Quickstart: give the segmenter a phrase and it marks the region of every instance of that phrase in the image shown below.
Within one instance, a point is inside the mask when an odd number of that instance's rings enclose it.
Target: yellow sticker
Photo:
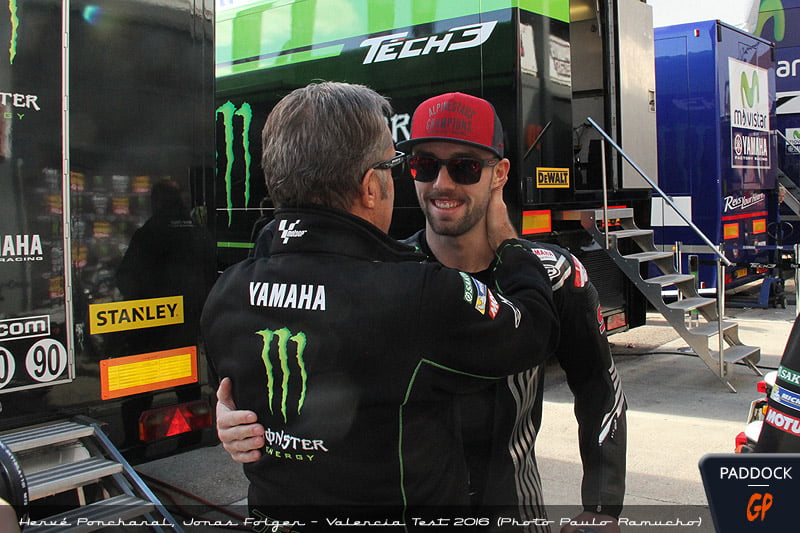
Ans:
[[[119,397],[192,383],[198,381],[196,346],[189,347],[118,358],[108,359],[100,361],[101,385],[101,399],[107,399]]]
[[[184,323],[183,296],[173,296],[171,297],[124,301],[100,304],[89,305],[90,334],[96,334],[131,330]]]
[[[536,169],[537,182],[537,188],[569,188],[570,184],[570,172],[568,168],[550,168],[542,167]]]

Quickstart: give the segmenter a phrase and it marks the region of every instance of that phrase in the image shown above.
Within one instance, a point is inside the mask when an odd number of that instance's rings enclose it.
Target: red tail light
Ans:
[[[757,383],[757,391],[760,393],[766,394],[768,391],[768,386],[766,382],[762,380]]]
[[[147,442],[159,439],[210,427],[212,422],[211,409],[207,401],[202,400],[155,409],[143,412],[139,419],[139,434],[140,440]]]

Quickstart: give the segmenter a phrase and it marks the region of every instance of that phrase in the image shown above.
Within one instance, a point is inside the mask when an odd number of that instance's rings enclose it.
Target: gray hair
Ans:
[[[348,210],[359,193],[361,181],[365,172],[375,163],[385,158],[384,154],[392,141],[387,126],[387,118],[391,113],[391,106],[385,98],[366,86],[335,82],[318,82],[295,90],[282,99],[269,114],[262,131],[262,167],[271,199],[276,207],[318,205]]]

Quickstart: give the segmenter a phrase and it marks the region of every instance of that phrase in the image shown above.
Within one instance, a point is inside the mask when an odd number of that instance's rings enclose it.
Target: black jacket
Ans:
[[[597,293],[580,261],[565,249],[553,244],[522,241],[542,262],[550,278],[554,301],[561,326],[559,342],[555,354],[566,375],[569,386],[575,397],[575,415],[579,425],[579,444],[583,467],[582,499],[585,510],[619,517],[624,499],[626,463],[626,402],[606,336]],[[534,451],[535,440],[541,426],[543,401],[544,364],[497,382],[492,388],[459,398],[474,501],[481,511],[493,512],[534,522],[536,518],[545,518],[544,501]],[[403,241],[436,260],[425,239],[425,231],[421,231]],[[471,274],[484,281],[490,272]],[[528,528],[531,531],[550,531],[546,526]],[[494,353],[505,351],[505,347],[499,344]]]
[[[424,256],[390,238],[361,219],[340,211],[315,208],[278,210],[269,257],[250,258],[225,271],[208,297],[201,322],[209,359],[218,377],[232,377],[236,407],[255,411],[266,430],[267,444],[262,459],[243,468],[251,484],[248,504],[267,516],[307,517],[315,509],[369,510],[383,505],[392,516],[408,522],[408,507],[467,504],[466,471],[452,394],[481,387],[541,363],[554,348],[558,333],[549,280],[540,262],[517,240],[506,241],[500,248],[488,286],[466,274],[424,261]],[[495,353],[499,338],[507,351]]]

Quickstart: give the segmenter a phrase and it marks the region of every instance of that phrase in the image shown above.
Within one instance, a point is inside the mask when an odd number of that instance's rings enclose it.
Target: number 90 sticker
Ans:
[[[58,341],[51,339],[42,339],[34,344],[28,351],[26,358],[26,368],[28,373],[31,378],[39,382],[49,382],[54,380],[62,374],[67,365],[67,353],[65,347]]]
[[[10,382],[14,375],[16,363],[12,353],[8,350],[6,348],[0,347],[0,389],[4,388]]]

